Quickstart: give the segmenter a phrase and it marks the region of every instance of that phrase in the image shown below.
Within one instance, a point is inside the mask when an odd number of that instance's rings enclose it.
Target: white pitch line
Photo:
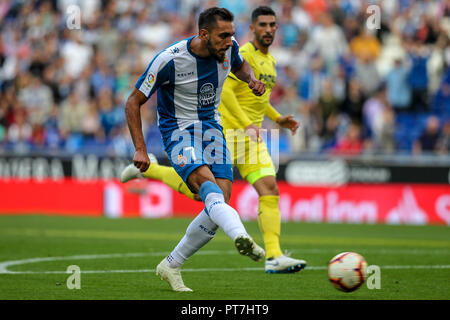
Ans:
[[[249,268],[210,268],[182,269],[182,272],[228,272],[251,271],[263,271],[264,268]],[[383,270],[390,269],[450,269],[450,265],[388,265],[379,267]],[[130,270],[81,270],[80,273],[85,274],[94,274],[117,273],[152,273],[156,272],[156,269],[132,269]],[[2,273],[5,274],[17,275],[24,274],[67,274],[67,271],[9,271]],[[303,271],[307,271],[326,270],[328,266],[307,266]]]
[[[129,257],[164,256],[169,252],[155,252],[141,253],[126,253],[104,254],[75,255],[71,256],[47,257],[41,257],[0,262],[0,274],[57,274],[66,273],[66,271],[12,271],[8,270],[9,267],[26,264],[53,261],[76,260],[89,260],[100,259],[123,258]],[[201,268],[199,269],[183,269],[183,272],[222,271],[259,271],[264,269],[262,268]],[[155,269],[142,269],[138,270],[92,270],[82,271],[82,273],[128,273],[151,272],[155,272]],[[422,266],[384,266],[383,269],[414,269],[437,268],[448,269],[450,265],[426,265]],[[364,250],[364,253],[377,253],[416,254],[421,250],[395,250],[383,249],[381,250]],[[236,254],[235,250],[222,251],[220,250],[204,250],[196,253],[198,255],[223,255]],[[291,250],[297,252],[313,254],[314,253],[333,252],[340,251],[335,249],[306,249],[302,250]],[[308,266],[307,270],[322,270],[328,268],[325,266]],[[442,253],[446,253],[450,250],[436,250]],[[421,253],[431,253],[429,251]]]
[[[26,264],[53,261],[76,260],[83,260],[106,259],[115,258],[134,257],[157,256],[164,256],[168,254],[168,252],[151,252],[149,253],[127,253],[105,254],[74,255],[72,256],[46,257],[41,257],[9,261],[5,261],[0,263],[0,274],[5,273],[9,273],[8,268],[15,265],[21,265]],[[236,254],[236,251],[224,251],[212,250],[208,251],[200,251],[195,254],[200,255],[204,255],[227,254]]]

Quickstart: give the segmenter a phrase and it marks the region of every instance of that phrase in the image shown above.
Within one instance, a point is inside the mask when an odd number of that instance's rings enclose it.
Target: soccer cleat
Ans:
[[[181,267],[175,268],[170,268],[167,263],[167,259],[165,257],[159,264],[156,269],[156,273],[161,279],[167,281],[170,285],[174,291],[183,292],[193,292],[193,290],[185,286],[181,276]]]
[[[306,261],[302,260],[294,259],[286,255],[282,255],[276,258],[267,259],[265,263],[265,273],[294,273],[299,271],[305,268],[307,264]]]
[[[240,235],[235,238],[234,242],[236,247],[238,251],[241,255],[249,256],[252,260],[259,262],[263,260],[265,255],[265,251],[260,246],[256,244],[252,238],[248,235]]]
[[[133,179],[142,178],[143,178],[143,176],[139,169],[134,166],[134,164],[131,164],[126,167],[125,167],[121,173],[120,180],[123,184]],[[157,158],[151,153],[148,154],[148,155],[151,162],[152,163],[158,164]]]

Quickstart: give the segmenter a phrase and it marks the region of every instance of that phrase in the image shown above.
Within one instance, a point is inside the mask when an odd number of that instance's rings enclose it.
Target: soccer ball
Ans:
[[[366,278],[366,273],[367,263],[363,257],[357,253],[353,252],[343,252],[332,258],[328,266],[328,276],[331,283],[339,290],[346,292],[350,292],[355,290],[363,284]]]

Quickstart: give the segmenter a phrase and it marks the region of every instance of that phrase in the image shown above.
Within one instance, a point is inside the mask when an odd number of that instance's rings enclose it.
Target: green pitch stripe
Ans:
[[[6,228],[1,230],[3,235],[18,236],[61,238],[76,238],[99,239],[126,240],[158,240],[165,241],[170,240],[177,241],[181,239],[182,233],[176,233],[133,232],[121,231],[87,230],[38,229],[30,228]],[[444,240],[414,239],[383,238],[349,237],[304,236],[298,235],[283,235],[280,241],[284,244],[333,245],[384,246],[416,247],[435,248],[446,248],[450,249],[450,241]],[[215,236],[215,241],[230,242],[229,238],[222,234]]]

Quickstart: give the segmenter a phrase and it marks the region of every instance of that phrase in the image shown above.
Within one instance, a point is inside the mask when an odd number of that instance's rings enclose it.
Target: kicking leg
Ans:
[[[229,236],[235,243],[235,245],[240,253],[247,256],[256,261],[262,261],[265,253],[263,249],[258,246],[248,234],[236,210],[227,204],[231,193],[231,181],[226,179],[215,179],[210,169],[206,166],[201,166],[188,177],[188,182],[195,190],[199,190],[199,194],[202,200],[205,204],[205,211],[214,223],[221,227],[227,236]]]
[[[181,275],[181,267],[184,262],[213,238],[219,225],[229,237],[233,239],[238,250],[242,254],[248,256],[256,261],[262,261],[265,254],[264,250],[256,244],[246,231],[236,211],[225,202],[224,194],[221,188],[216,184],[216,180],[207,166],[201,166],[195,170],[189,175],[188,182],[194,190],[198,190],[202,199],[205,204],[205,208],[191,223],[188,227],[184,236],[169,256],[163,259],[157,267],[156,272],[160,277],[168,282],[174,291],[193,291],[184,285]],[[231,181],[229,181],[229,185],[223,181],[218,182],[224,187],[228,200],[231,189]]]
[[[211,240],[214,236],[218,227],[203,210],[189,225],[184,236],[172,252],[165,258],[161,262],[157,267],[156,273],[164,280],[168,281],[174,291],[193,291],[185,286],[181,276],[181,267],[186,260]]]

